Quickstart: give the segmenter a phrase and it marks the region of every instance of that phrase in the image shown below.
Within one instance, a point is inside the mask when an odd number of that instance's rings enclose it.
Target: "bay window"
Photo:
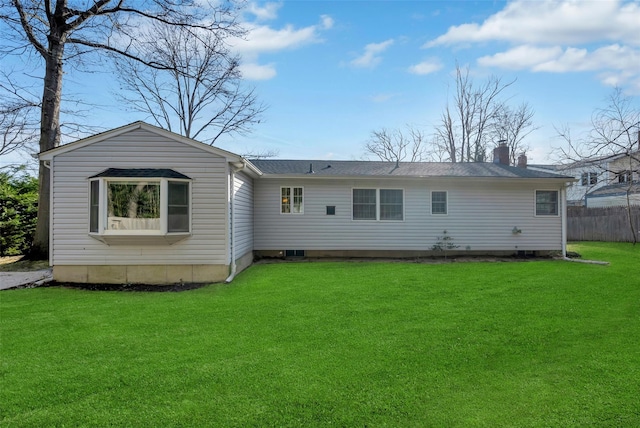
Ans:
[[[158,169],[116,169],[112,168],[90,178],[89,213],[89,234],[102,236],[117,235],[151,235],[190,234],[190,178],[172,170]]]

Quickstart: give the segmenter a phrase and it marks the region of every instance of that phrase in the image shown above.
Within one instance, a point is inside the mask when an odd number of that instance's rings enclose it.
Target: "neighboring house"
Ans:
[[[628,184],[640,181],[640,163],[634,159],[640,158],[640,151],[631,155],[621,154],[609,156],[598,157],[568,164],[550,165],[529,165],[528,168],[533,170],[551,172],[571,176],[576,179],[567,190],[567,205],[572,206],[588,206],[588,200],[595,195],[604,195],[598,190],[603,188],[616,189],[623,187],[618,185]],[[600,203],[606,204],[610,202],[614,204],[619,204],[615,199],[601,199]],[[610,205],[598,205],[602,206],[612,206]]]
[[[42,153],[40,157],[51,170],[50,260],[56,281],[72,282],[147,283],[206,282],[228,280],[258,257],[306,256],[311,257],[415,257],[434,255],[433,247],[446,230],[461,254],[512,254],[523,252],[565,251],[566,239],[565,190],[572,177],[496,163],[400,163],[353,161],[248,160],[238,155],[191,140],[140,121]]]
[[[640,205],[640,181],[635,181],[633,182],[628,182],[616,183],[601,187],[591,192],[586,195],[586,206],[590,208],[595,208],[632,205]]]

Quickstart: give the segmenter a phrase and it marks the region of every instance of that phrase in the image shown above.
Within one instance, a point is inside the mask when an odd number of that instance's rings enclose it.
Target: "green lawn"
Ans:
[[[432,264],[365,262],[286,263],[257,265],[240,274],[233,283],[178,293],[100,292],[54,287],[0,292],[0,426],[414,426],[640,426],[640,245],[587,243],[570,247],[587,258],[611,261],[609,266],[554,261]]]

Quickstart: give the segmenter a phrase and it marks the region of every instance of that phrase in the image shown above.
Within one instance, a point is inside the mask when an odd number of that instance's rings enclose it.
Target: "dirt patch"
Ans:
[[[0,257],[0,272],[27,272],[41,270],[49,268],[49,264],[47,260],[41,260],[37,261],[29,260],[23,260],[23,256],[9,256],[7,257]]]
[[[109,291],[132,292],[179,292],[198,289],[210,284],[211,283],[180,283],[164,285],[138,284],[94,284],[72,283],[65,283],[52,281],[45,286],[54,286],[95,291]]]

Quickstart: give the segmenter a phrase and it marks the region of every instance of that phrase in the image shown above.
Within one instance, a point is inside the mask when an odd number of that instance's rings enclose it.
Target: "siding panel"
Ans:
[[[138,264],[226,264],[228,259],[227,230],[228,197],[227,190],[227,165],[225,159],[210,153],[137,128],[133,131],[56,156],[53,162],[53,189],[52,206],[53,236],[52,245],[54,265],[105,264],[133,265]],[[134,237],[128,245],[107,245],[88,236],[88,178],[110,168],[168,168],[173,169],[192,178],[192,236],[173,244],[137,245]]]
[[[536,250],[561,249],[561,216],[535,217],[535,189],[549,189],[531,181],[489,181],[451,180],[447,181],[431,179],[382,181],[378,180],[327,180],[323,182],[307,179],[291,180],[265,179],[255,181],[255,250],[283,250],[288,249],[323,250],[430,250],[445,229],[459,248],[473,251]],[[352,221],[351,192],[353,187],[358,188],[404,188],[404,221]],[[280,186],[304,186],[304,215],[280,214]],[[430,194],[432,190],[448,191],[448,215],[430,215]],[[336,206],[335,216],[326,216],[326,205]],[[513,227],[523,230],[521,234],[512,234]]]

